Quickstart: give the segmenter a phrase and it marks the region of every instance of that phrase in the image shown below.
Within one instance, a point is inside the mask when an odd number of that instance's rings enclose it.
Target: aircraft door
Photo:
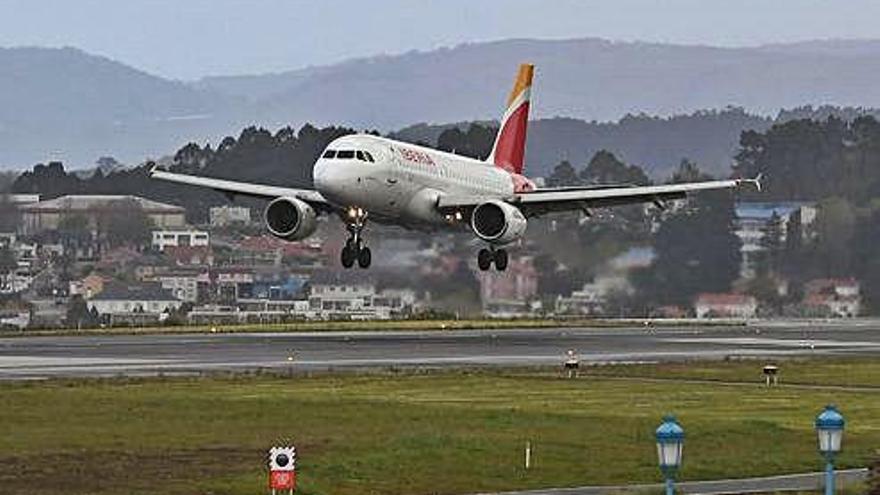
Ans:
[[[390,158],[388,161],[390,170],[388,172],[385,183],[387,200],[386,203],[391,210],[398,211],[403,207],[407,191],[411,189],[412,179],[411,175],[407,169],[407,165],[401,158],[393,147],[389,150]]]

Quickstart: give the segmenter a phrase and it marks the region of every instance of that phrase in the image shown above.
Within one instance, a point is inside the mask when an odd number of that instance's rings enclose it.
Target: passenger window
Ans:
[[[374,163],[374,160],[372,156],[369,152],[365,151],[363,152],[368,162]]]
[[[356,153],[357,159],[361,161],[367,161],[364,155],[364,152],[360,150],[357,150]]]
[[[323,158],[327,159],[331,159],[335,158],[336,154],[336,151],[331,149],[327,149],[329,150],[326,150],[323,156]]]
[[[355,152],[352,150],[341,150],[337,152],[337,158],[342,159],[350,159],[355,158]]]

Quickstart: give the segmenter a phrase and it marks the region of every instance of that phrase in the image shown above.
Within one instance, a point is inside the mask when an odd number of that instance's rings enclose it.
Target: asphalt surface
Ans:
[[[757,478],[720,480],[676,483],[677,493],[712,495],[751,493],[768,493],[786,491],[818,491],[824,487],[824,473],[816,472]],[[631,492],[650,492],[659,493],[663,488],[663,484],[645,484],[647,485],[595,486],[513,492],[507,492],[498,495],[607,495]],[[863,468],[837,471],[835,487],[838,488],[865,480],[868,475],[868,470]]]
[[[738,357],[779,357],[809,355],[880,355],[880,321],[857,320],[845,322],[773,322],[756,325],[723,327],[712,326],[522,329],[497,331],[369,332],[228,334],[189,334],[167,335],[33,337],[0,338],[0,379],[36,379],[53,377],[182,374],[216,371],[242,371],[260,369],[289,370],[293,372],[357,368],[550,365],[562,363],[566,349],[576,349],[583,363],[649,362]]]

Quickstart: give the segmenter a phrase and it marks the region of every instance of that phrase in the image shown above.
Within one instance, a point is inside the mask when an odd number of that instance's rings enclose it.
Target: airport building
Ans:
[[[134,205],[142,209],[155,226],[162,228],[181,227],[185,225],[184,208],[162,203],[131,195],[69,195],[45,201],[22,205],[19,209],[22,216],[22,230],[24,234],[32,234],[49,230],[57,230],[62,219],[74,215],[84,217],[90,229],[97,230],[104,218],[118,212],[122,204]]]

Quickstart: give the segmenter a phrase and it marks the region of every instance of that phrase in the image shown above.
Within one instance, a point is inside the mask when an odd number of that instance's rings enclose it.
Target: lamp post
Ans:
[[[845,422],[843,417],[834,405],[827,405],[823,411],[818,415],[815,422],[815,426],[818,438],[818,446],[819,450],[826,462],[825,489],[825,495],[833,495],[835,478],[834,469],[834,460],[836,455],[841,449],[842,440]]]
[[[674,495],[674,478],[677,471],[681,464],[684,436],[684,431],[673,415],[668,415],[663,418],[663,422],[657,429],[655,434],[659,467],[665,478],[666,495]]]

